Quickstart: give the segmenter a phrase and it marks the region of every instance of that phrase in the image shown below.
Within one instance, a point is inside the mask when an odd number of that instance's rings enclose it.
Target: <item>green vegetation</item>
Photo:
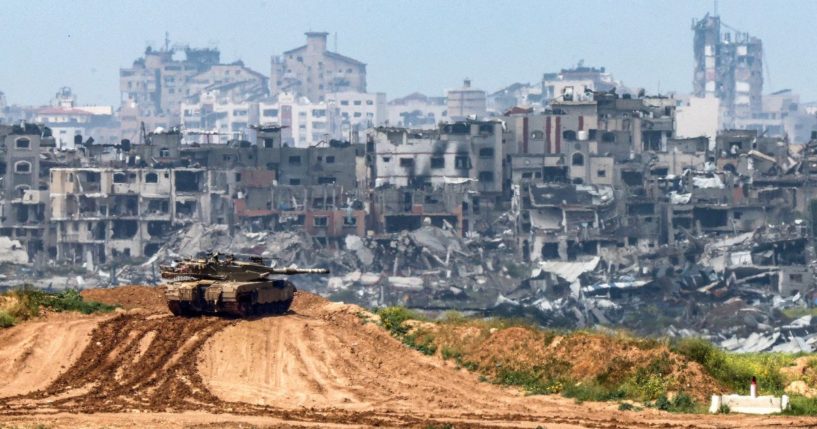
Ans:
[[[638,368],[633,376],[624,381],[620,387],[628,398],[644,401],[655,399],[667,393],[669,377],[672,372],[672,366],[667,353],[663,353],[662,355],[654,359],[645,367]]]
[[[57,293],[47,292],[27,287],[0,294],[0,327],[8,327],[22,321],[37,317],[42,309],[59,312],[72,311],[87,314],[113,311],[116,307],[96,302],[85,301],[77,290],[67,290]]]
[[[523,387],[529,394],[548,394],[559,393],[563,388],[562,382],[556,380],[543,377],[540,372],[541,370],[526,371],[520,370],[503,369],[499,369],[493,383],[497,384]]]
[[[422,330],[417,330],[411,334],[407,334],[402,337],[402,342],[406,345],[417,350],[426,355],[435,355],[437,348],[434,342],[434,338],[429,332]]]
[[[661,395],[655,402],[655,407],[660,410],[674,412],[692,413],[693,412],[699,411],[697,405],[690,396],[683,392],[680,392],[671,399],[673,400],[668,399],[666,395]]]
[[[606,401],[621,400],[626,398],[626,394],[623,390],[604,386],[597,383],[580,383],[568,384],[561,393],[563,396],[574,399],[578,402],[591,401]]]
[[[0,328],[6,328],[14,325],[16,321],[16,319],[10,314],[6,311],[4,310],[0,310]]]
[[[790,408],[784,412],[784,414],[791,415],[817,415],[817,398],[809,398],[797,395],[797,396],[790,396]]]
[[[387,307],[376,311],[381,321],[381,325],[394,336],[399,339],[407,346],[417,350],[424,354],[429,355],[435,354],[437,349],[434,343],[434,338],[431,333],[421,329],[416,329],[414,333],[409,334],[410,327],[406,322],[410,320],[415,320],[420,321],[426,319],[417,313],[401,307]]]
[[[645,351],[649,359],[634,367],[631,359],[624,355],[612,355],[592,375],[581,378],[571,378],[571,364],[552,356],[537,356],[530,360],[510,359],[480,355],[481,348],[495,332],[510,328],[524,328],[528,334],[515,334],[539,344],[549,345],[559,336],[558,341],[569,342],[581,341],[582,335],[597,337],[604,334],[593,331],[560,332],[536,327],[530,320],[497,318],[480,319],[468,317],[458,312],[447,312],[435,322],[429,322],[425,317],[401,307],[388,307],[377,311],[382,326],[408,346],[428,355],[439,354],[443,359],[456,361],[457,366],[479,373],[481,381],[523,388],[529,394],[560,394],[578,401],[637,401],[647,406],[670,412],[704,412],[704,405],[696,403],[692,396],[681,390],[674,376],[687,361],[699,363],[703,371],[729,390],[741,394],[748,394],[750,380],[755,376],[763,394],[781,395],[789,382],[784,368],[792,366],[803,354],[759,353],[736,354],[729,353],[702,339],[662,340],[636,338],[625,333],[608,334],[608,340],[622,350],[635,349]],[[790,394],[790,408],[788,415],[817,415],[817,400]],[[817,386],[817,355],[798,377],[810,386]],[[629,402],[620,402],[620,409],[626,411],[639,409]],[[722,407],[718,413],[730,413],[729,407]],[[470,332],[464,338],[460,332]]]
[[[409,327],[404,323],[409,320],[421,320],[422,318],[416,313],[402,307],[386,307],[378,310],[376,313],[380,318],[382,326],[391,333],[396,336],[402,337],[407,334]]]
[[[700,339],[684,339],[675,343],[672,348],[675,352],[682,355],[699,364],[714,378],[739,393],[744,394],[748,393],[750,381],[753,376],[757,378],[757,383],[766,391],[773,394],[782,394],[785,387],[785,381],[782,376],[780,370],[785,367],[792,365],[798,356],[778,353],[759,353],[731,354],[719,349],[710,342]]]

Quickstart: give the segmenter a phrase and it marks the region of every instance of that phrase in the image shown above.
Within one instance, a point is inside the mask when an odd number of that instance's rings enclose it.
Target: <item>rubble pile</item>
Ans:
[[[275,266],[316,266],[329,268],[333,275],[327,279],[305,276],[299,278],[299,287],[329,295],[339,294],[353,301],[372,306],[394,303],[425,308],[457,308],[465,310],[481,310],[492,307],[501,292],[515,290],[519,281],[513,278],[507,267],[513,267],[513,254],[504,243],[493,241],[487,248],[482,238],[460,238],[452,229],[425,225],[416,230],[380,237],[347,236],[344,241],[345,248],[333,248],[322,244],[304,232],[230,232],[226,226],[193,224],[175,233],[154,256],[142,264],[121,267],[116,273],[117,281],[128,284],[157,283],[158,265],[169,263],[175,258],[201,256],[215,249],[224,254],[260,256]]]
[[[817,344],[817,320],[808,314],[796,318],[799,313],[808,313],[814,302],[811,284],[813,277],[808,261],[813,261],[805,227],[799,223],[783,227],[768,226],[754,232],[725,237],[696,237],[690,234],[687,240],[672,247],[662,246],[650,254],[633,252],[630,265],[621,264],[625,260],[619,257],[614,264],[606,257],[590,257],[575,261],[542,261],[534,265],[530,278],[522,282],[516,290],[500,298],[498,308],[502,314],[522,313],[535,317],[544,325],[565,328],[604,326],[625,327],[645,335],[708,338],[728,350],[740,352],[776,351],[783,352],[812,352]]]
[[[303,276],[298,279],[298,287],[337,299],[367,306],[402,305],[430,311],[453,309],[480,314],[533,318],[543,325],[555,328],[622,327],[643,335],[679,337],[704,337],[721,345],[724,349],[739,352],[812,352],[817,344],[817,320],[809,313],[815,297],[810,293],[812,251],[807,244],[806,229],[800,222],[785,226],[768,226],[754,232],[726,236],[686,235],[685,240],[655,248],[649,253],[633,248],[605,251],[567,261],[551,260],[522,263],[514,254],[511,235],[501,228],[499,233],[460,237],[449,224],[438,227],[426,222],[416,230],[382,235],[346,236],[341,246],[327,245],[303,231],[271,231],[257,232],[233,230],[227,226],[194,223],[172,234],[154,256],[142,263],[113,267],[110,273],[98,269],[93,275],[55,274],[39,277],[43,287],[76,288],[114,284],[159,284],[159,266],[182,257],[200,257],[213,250],[226,254],[259,256],[272,266],[313,266],[330,268],[332,277]]]

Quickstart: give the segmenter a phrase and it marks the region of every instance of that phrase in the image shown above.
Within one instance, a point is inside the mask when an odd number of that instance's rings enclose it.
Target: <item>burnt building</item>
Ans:
[[[503,190],[503,148],[505,133],[502,123],[496,120],[486,121],[468,120],[440,125],[438,129],[431,131],[384,127],[377,128],[370,134],[368,155],[375,187],[390,185],[400,188],[407,187],[418,189],[426,187],[442,186],[451,180],[473,180],[478,191],[488,194],[500,194]]]

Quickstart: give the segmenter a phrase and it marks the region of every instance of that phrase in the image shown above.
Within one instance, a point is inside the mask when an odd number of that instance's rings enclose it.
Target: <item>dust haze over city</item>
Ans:
[[[419,428],[738,427],[814,427],[817,423],[817,92],[811,78],[817,52],[813,27],[817,3],[808,1],[524,1],[507,4],[485,1],[235,1],[11,2],[4,3],[7,18],[0,39],[6,67],[0,67],[0,427],[414,427]]]

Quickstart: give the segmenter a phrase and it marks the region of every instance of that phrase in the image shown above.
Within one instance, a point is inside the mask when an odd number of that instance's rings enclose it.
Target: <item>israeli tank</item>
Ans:
[[[252,257],[245,261],[240,260],[230,255],[209,254],[206,258],[177,260],[173,265],[160,267],[162,278],[167,280],[165,296],[170,311],[177,316],[192,316],[209,314],[245,317],[267,314],[283,314],[287,312],[293,299],[297,287],[285,277],[300,274],[328,274],[330,270],[318,268],[278,268],[265,266],[261,258]]]

